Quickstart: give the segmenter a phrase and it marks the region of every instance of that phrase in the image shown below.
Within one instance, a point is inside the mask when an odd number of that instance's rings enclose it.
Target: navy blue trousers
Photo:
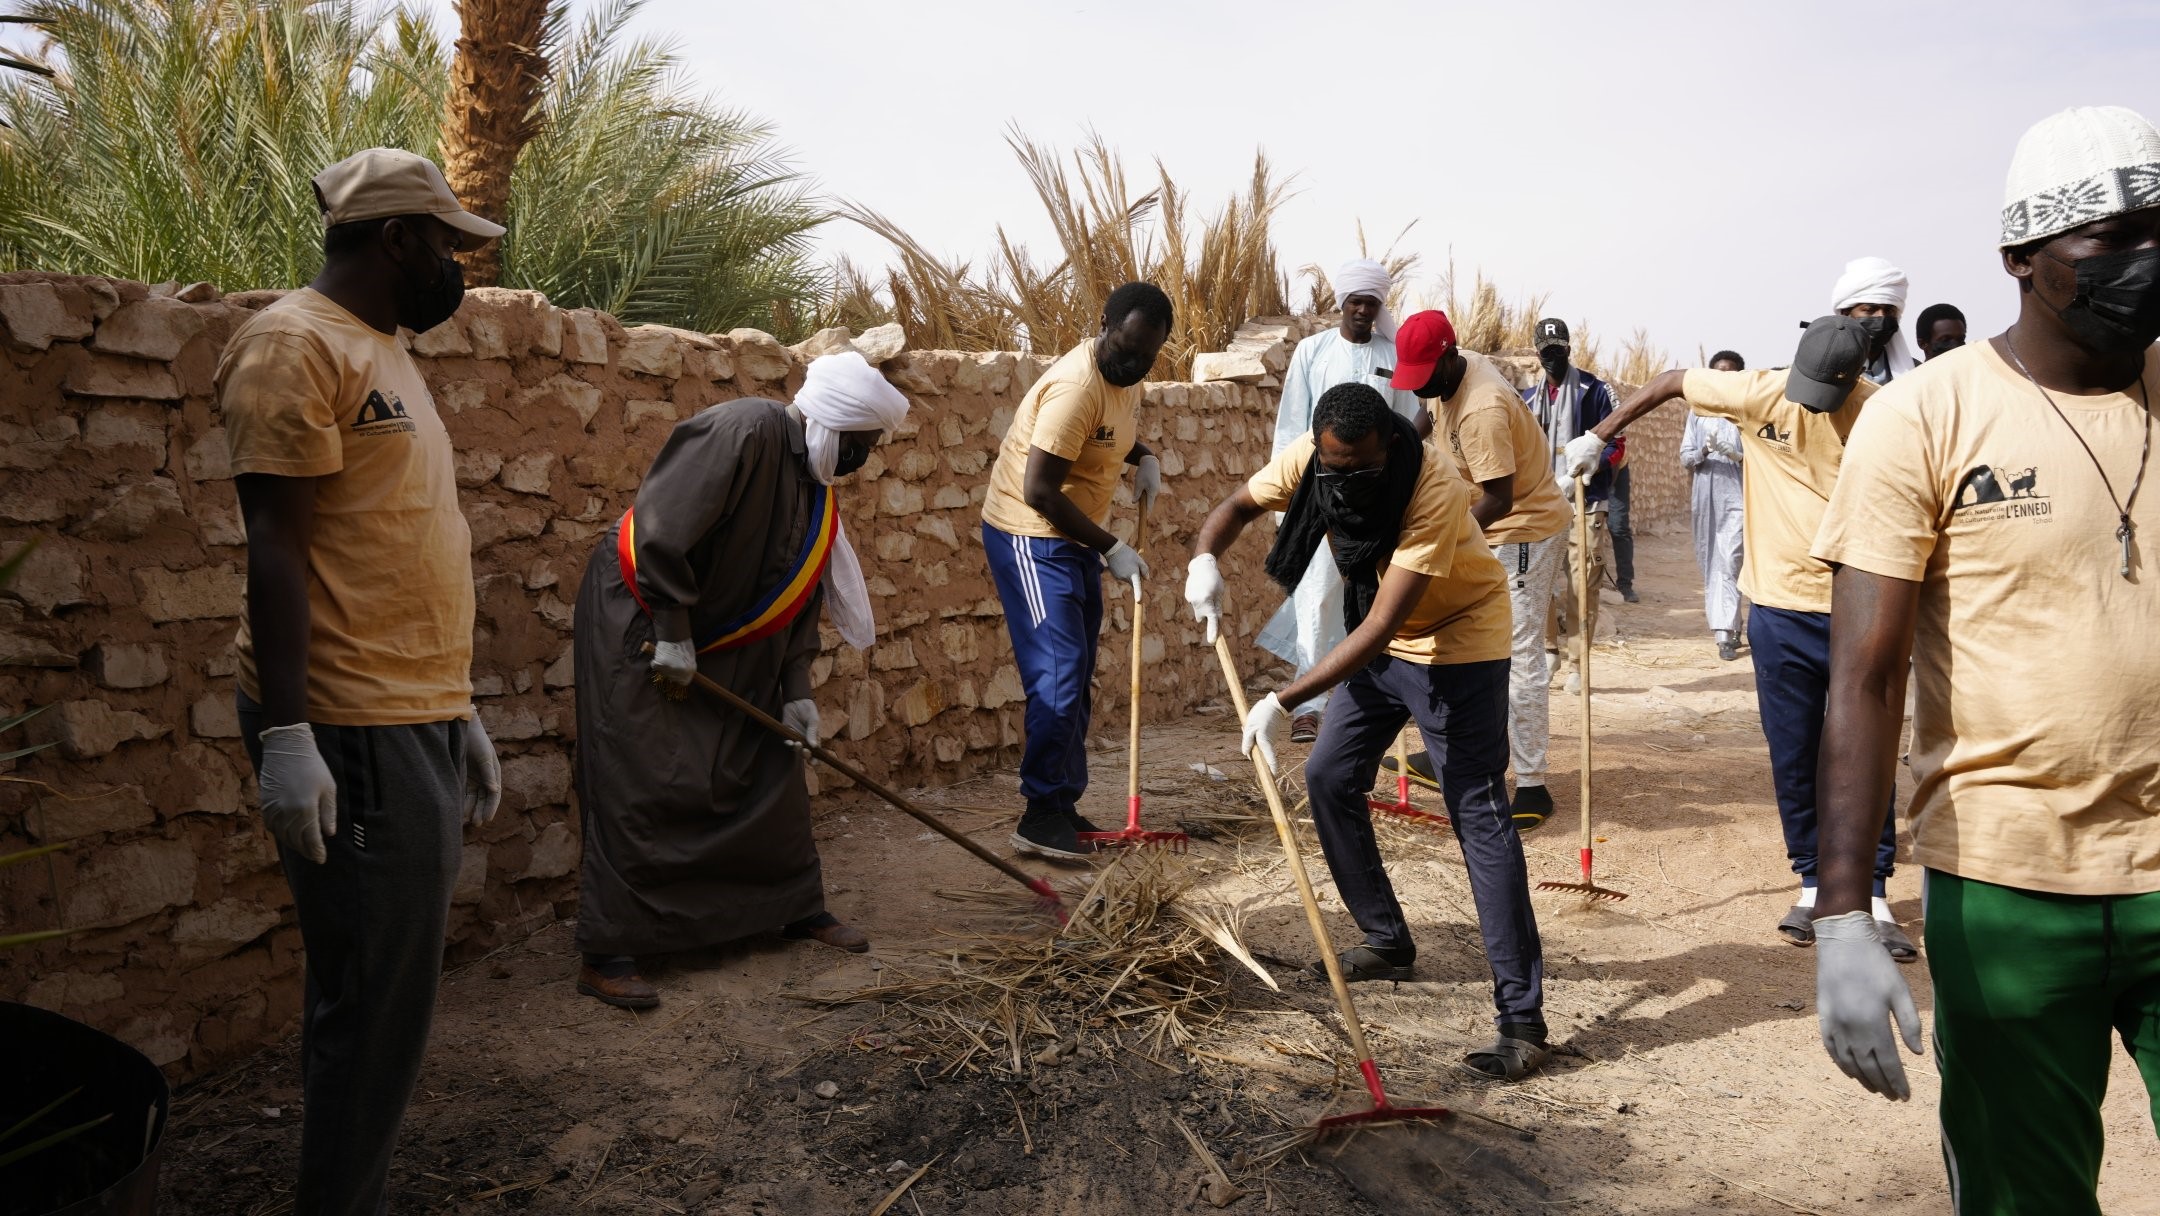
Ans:
[[[1407,719],[1415,719],[1432,760],[1466,863],[1485,950],[1495,984],[1496,1022],[1542,1023],[1542,949],[1531,903],[1522,843],[1511,816],[1506,790],[1509,660],[1427,666],[1383,655],[1336,689],[1306,768],[1307,789],[1324,854],[1341,898],[1372,947],[1403,949],[1415,945],[1378,850],[1367,800],[1380,764]]]
[[[1092,690],[1104,604],[1101,580],[1104,562],[1094,549],[1066,539],[1016,536],[984,523],[982,533],[991,572],[1002,605],[1026,699],[1020,790],[1028,808],[1071,812],[1089,784],[1086,745],[1092,710]]]
[[[1830,614],[1792,611],[1755,605],[1749,615],[1747,630],[1755,673],[1759,713],[1771,759],[1775,792],[1789,858],[1804,887],[1817,886],[1818,835],[1817,772],[1828,689]],[[1896,845],[1895,790],[1876,853],[1874,894],[1886,895],[1886,879],[1894,872]]]

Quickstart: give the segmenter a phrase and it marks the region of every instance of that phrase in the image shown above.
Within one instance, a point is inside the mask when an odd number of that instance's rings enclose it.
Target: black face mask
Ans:
[[[464,283],[461,266],[451,257],[439,257],[437,278],[432,283],[415,283],[409,275],[399,283],[395,301],[398,324],[416,334],[428,331],[448,320],[461,305],[464,293]]]
[[[2071,302],[2056,312],[2075,338],[2089,349],[2102,354],[2128,353],[2144,349],[2160,338],[2160,248],[2090,256],[2073,262],[2054,258],[2076,270],[2076,293]]]
[[[1570,369],[1568,352],[1561,348],[1553,347],[1539,353],[1540,361],[1549,380],[1556,382],[1563,380]]]
[[[836,478],[848,475],[860,469],[866,464],[871,452],[871,444],[852,439],[842,439],[838,449],[834,475]]]
[[[1098,368],[1106,381],[1116,387],[1128,387],[1142,382],[1152,365],[1152,360],[1144,361],[1135,355],[1123,353],[1108,353],[1098,358]]]
[[[1868,337],[1875,347],[1883,347],[1898,330],[1897,319],[1888,315],[1878,314],[1873,316],[1852,318],[1856,324]]]
[[[1383,465],[1378,469],[1343,475],[1320,474],[1316,480],[1316,490],[1320,507],[1328,518],[1354,527],[1371,517],[1385,502],[1387,486]]]

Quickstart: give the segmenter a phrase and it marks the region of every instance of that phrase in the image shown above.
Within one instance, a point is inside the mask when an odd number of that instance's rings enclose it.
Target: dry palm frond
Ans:
[[[1048,217],[1059,255],[1055,263],[1041,264],[1000,226],[995,235],[996,254],[982,266],[936,257],[890,220],[860,204],[843,204],[837,214],[862,225],[892,244],[896,259],[887,284],[897,317],[915,348],[973,350],[1023,349],[1053,355],[1077,345],[1098,331],[1102,304],[1117,286],[1137,279],[1157,283],[1171,299],[1176,321],[1154,373],[1158,379],[1188,375],[1193,353],[1222,349],[1240,324],[1251,316],[1287,313],[1288,284],[1278,267],[1269,229],[1287,188],[1275,179],[1264,155],[1256,155],[1252,180],[1209,221],[1195,223],[1189,196],[1158,162],[1154,188],[1137,193],[1118,155],[1095,134],[1068,163],[1057,150],[1013,130],[1006,136]]]
[[[1180,1046],[1228,1013],[1228,981],[1215,946],[1221,939],[1199,927],[1177,904],[1195,879],[1189,860],[1163,850],[1125,852],[1100,871],[1084,893],[1069,901],[1075,909],[1068,924],[1054,937],[1008,935],[959,937],[934,963],[914,970],[888,965],[886,982],[851,992],[800,998],[833,1005],[876,1003],[886,1006],[888,1022],[906,1025],[914,1045],[953,1061],[952,1070],[977,1062],[999,1071],[1023,1072],[1036,1044],[1053,1054],[1084,1032],[1138,1032],[1142,1043],[1156,1052]],[[1235,941],[1236,916],[1201,912]],[[1240,944],[1234,956],[1257,971],[1257,965]]]
[[[1622,347],[1618,360],[1611,369],[1610,379],[1622,385],[1642,385],[1671,366],[1668,354],[1662,348],[1652,344],[1646,330],[1638,327]]]

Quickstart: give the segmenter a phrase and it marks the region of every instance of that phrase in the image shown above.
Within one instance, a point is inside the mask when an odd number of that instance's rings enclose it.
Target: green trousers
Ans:
[[[2110,1030],[2120,1035],[2143,1078],[2160,1125],[2160,893],[2128,896],[2059,896],[1991,884],[1930,870],[1925,877],[1926,953],[1935,992],[1935,1056],[1942,1080],[1940,1115],[1945,1162],[1956,1216],[2101,1216],[2095,1193],[2103,1155],[2101,1105],[2110,1075]]]

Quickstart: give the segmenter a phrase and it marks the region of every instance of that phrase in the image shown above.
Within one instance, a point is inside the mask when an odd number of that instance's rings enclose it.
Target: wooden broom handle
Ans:
[[[1257,746],[1251,756],[1305,911],[1311,935],[1318,948],[1352,1046],[1362,1066],[1372,1059],[1337,957],[1331,945],[1314,892],[1299,851],[1273,772]],[[1246,696],[1226,636],[1219,633],[1214,645],[1241,725],[1249,714]]]

